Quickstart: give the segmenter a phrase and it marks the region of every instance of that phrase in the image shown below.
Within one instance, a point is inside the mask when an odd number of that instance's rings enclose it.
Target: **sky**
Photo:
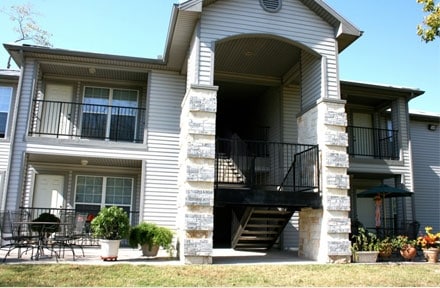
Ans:
[[[409,102],[410,109],[429,112],[440,113],[440,39],[430,43],[423,42],[416,34],[416,26],[423,20],[422,6],[413,0],[324,0],[328,5],[363,32],[362,36],[340,54],[339,62],[340,80],[346,80],[400,87],[416,88],[426,92],[422,95]],[[0,0],[0,9],[20,4],[30,3],[35,11],[39,13],[35,18],[40,26],[52,34],[51,42],[55,48],[110,54],[149,58],[154,59],[163,54],[171,16],[172,5],[179,0],[34,0],[27,1],[16,0]],[[13,30],[14,24],[5,13],[0,13],[0,43],[11,43],[18,37]],[[4,48],[0,46],[0,68],[5,68],[8,56]]]

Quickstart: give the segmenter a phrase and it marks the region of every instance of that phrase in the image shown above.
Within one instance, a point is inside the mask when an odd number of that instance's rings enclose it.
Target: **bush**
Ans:
[[[129,218],[127,213],[121,208],[115,207],[117,206],[113,206],[108,208],[106,207],[101,210],[96,217],[92,220],[91,224],[91,228],[93,233],[95,237],[103,239],[112,240],[119,240],[123,239],[127,237],[130,229]]]
[[[143,222],[131,228],[128,240],[131,247],[135,248],[139,245],[149,245],[150,249],[155,245],[160,246],[165,249],[170,253],[173,249],[172,245],[173,233],[170,229],[165,227],[159,226],[153,223]]]

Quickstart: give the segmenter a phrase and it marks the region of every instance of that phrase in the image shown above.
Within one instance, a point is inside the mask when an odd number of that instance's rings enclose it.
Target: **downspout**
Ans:
[[[21,98],[21,94],[23,82],[24,69],[23,65],[24,61],[23,51],[24,50],[20,49],[19,54],[20,54],[20,58],[22,65],[20,68],[20,73],[19,80],[16,93],[15,98],[14,108],[12,118],[12,122],[10,134],[10,139],[8,163],[7,167],[11,167],[13,151],[14,149],[16,129],[17,124],[18,112],[19,105]],[[8,190],[9,179],[10,173],[10,169],[8,168],[5,174],[3,192],[1,202],[1,211],[5,211],[7,206],[6,205]]]
[[[412,145],[411,132],[409,112],[408,101],[407,102],[407,108],[406,119],[408,127],[408,148],[410,163],[410,174],[412,186],[411,189],[414,193],[412,197],[411,198],[411,202],[412,222],[416,221],[416,216],[415,201],[416,193],[414,185],[413,161]],[[411,98],[409,99],[413,99],[415,97],[414,92],[411,92]]]

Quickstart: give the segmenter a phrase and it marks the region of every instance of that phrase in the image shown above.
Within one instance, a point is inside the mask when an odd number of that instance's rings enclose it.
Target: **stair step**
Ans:
[[[279,224],[256,224],[250,223],[245,227],[260,228],[278,228],[283,225]]]

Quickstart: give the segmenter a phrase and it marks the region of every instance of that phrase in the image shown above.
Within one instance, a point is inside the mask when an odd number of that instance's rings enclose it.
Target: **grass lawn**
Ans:
[[[368,286],[372,287],[397,286],[425,287],[427,286],[436,287],[440,286],[440,264],[398,264],[363,264],[289,265],[203,265],[161,266],[120,264],[108,266],[90,265],[50,264],[26,265],[0,265],[0,286],[7,286],[121,286],[181,286],[217,287],[222,286],[246,286],[250,287],[263,286],[322,286]]]

